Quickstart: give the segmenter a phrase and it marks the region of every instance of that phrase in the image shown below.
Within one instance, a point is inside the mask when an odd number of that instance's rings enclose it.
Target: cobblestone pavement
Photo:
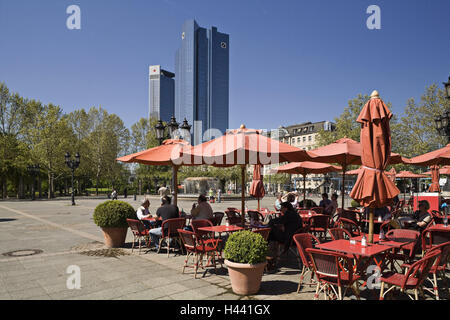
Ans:
[[[185,256],[170,253],[169,258],[163,249],[160,254],[143,249],[140,255],[137,250],[131,251],[132,233],[128,231],[125,248],[106,250],[103,244],[103,236],[100,228],[95,225],[92,219],[94,208],[106,199],[82,199],[77,201],[77,206],[71,206],[70,200],[36,201],[0,201],[0,299],[106,299],[221,300],[256,299],[309,300],[313,298],[315,287],[303,286],[300,293],[296,293],[300,270],[297,258],[293,253],[282,255],[277,272],[264,274],[260,291],[255,296],[240,296],[233,293],[225,266],[219,269],[217,274],[210,270],[200,274],[194,280],[193,269],[187,269],[185,275],[181,272]],[[81,289],[69,289],[72,272],[70,266],[80,267]],[[228,207],[240,207],[238,200],[212,204],[214,211],[222,211]],[[379,291],[375,290],[361,290],[362,299],[376,299]],[[193,200],[179,200],[179,207],[187,211],[191,207]],[[159,197],[151,197],[150,211],[154,213],[159,203]],[[268,197],[262,200],[262,207],[273,207],[274,198]],[[140,203],[130,198],[121,200],[129,201],[136,209]],[[249,208],[256,208],[256,201],[251,200],[247,203]],[[348,293],[345,299],[355,299]]]

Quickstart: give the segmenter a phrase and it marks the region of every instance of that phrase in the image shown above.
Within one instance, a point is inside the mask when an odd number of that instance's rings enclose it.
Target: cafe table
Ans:
[[[220,226],[216,226],[202,227],[198,228],[198,230],[208,232],[216,232],[220,235],[223,233],[235,232],[236,231],[245,230],[245,228],[234,225],[228,225],[230,226],[224,225],[218,225]]]
[[[363,276],[372,259],[375,263],[380,269],[380,273],[384,269],[383,262],[386,255],[391,249],[392,251],[392,246],[374,243],[372,244],[367,243],[366,247],[362,245],[361,241],[354,240],[354,244],[351,240],[340,239],[338,240],[332,241],[315,245],[315,249],[316,248],[338,252],[344,253],[353,256],[356,261],[354,268],[355,272],[359,273]]]

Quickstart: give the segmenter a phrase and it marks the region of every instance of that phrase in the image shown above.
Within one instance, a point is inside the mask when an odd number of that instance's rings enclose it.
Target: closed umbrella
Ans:
[[[264,197],[265,195],[265,191],[263,181],[263,177],[261,173],[262,166],[260,165],[254,165],[253,179],[250,188],[250,195],[256,198],[257,198],[258,204],[258,212],[260,209],[260,199]]]
[[[348,165],[362,165],[362,151],[363,149],[360,143],[354,140],[347,138],[341,138],[333,143],[315,149],[309,152],[314,153],[313,160],[315,162],[338,163],[342,168],[343,173],[342,180],[342,208],[344,208],[345,180]],[[392,153],[388,160],[388,164],[393,164],[404,163],[404,158],[398,154]]]
[[[342,169],[341,167],[324,163],[315,162],[307,161],[302,162],[295,162],[289,163],[274,169],[273,170],[274,173],[300,174],[303,175],[303,191],[304,191],[303,203],[305,206],[306,196],[306,174],[323,174],[325,173],[341,171]]]
[[[400,192],[393,182],[388,178],[384,171],[388,164],[391,153],[391,142],[389,121],[392,115],[385,103],[379,98],[377,91],[374,91],[369,100],[363,108],[357,120],[361,125],[360,139],[362,147],[362,170],[359,175],[352,191],[350,197],[359,202],[362,206],[371,208],[369,215],[369,243],[373,243],[373,230],[374,208],[382,207],[390,203]]]
[[[439,167],[438,165],[434,165],[430,167],[431,171],[431,177],[432,181],[428,191],[431,192],[440,192],[439,179],[440,174]]]

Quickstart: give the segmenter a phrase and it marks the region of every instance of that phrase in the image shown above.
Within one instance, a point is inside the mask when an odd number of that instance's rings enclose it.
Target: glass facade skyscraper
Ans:
[[[203,134],[209,129],[218,129],[224,134],[228,128],[229,120],[229,35],[218,32],[216,27],[206,29],[198,26],[195,20],[188,20],[183,24],[181,36],[181,47],[176,51],[175,68],[175,117],[180,120],[186,118],[188,122],[195,125],[196,121],[201,121],[201,133]],[[211,136],[206,135],[204,140],[209,140]]]
[[[162,69],[160,65],[149,66],[149,117],[153,117],[166,122],[169,122],[174,113],[174,109],[175,101],[174,97],[175,87],[174,74]]]

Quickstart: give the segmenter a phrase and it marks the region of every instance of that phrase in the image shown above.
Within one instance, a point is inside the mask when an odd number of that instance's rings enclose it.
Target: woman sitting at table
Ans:
[[[280,211],[283,213],[281,217],[270,220],[268,225],[271,229],[268,240],[273,241],[284,244],[284,251],[288,250],[291,242],[292,237],[296,231],[302,227],[302,220],[300,216],[293,207],[290,202],[282,202]]]
[[[207,199],[205,195],[199,195],[197,202],[193,204],[191,211],[192,218],[193,220],[200,219],[207,219],[209,220],[213,218],[213,210],[209,203],[208,203]]]

